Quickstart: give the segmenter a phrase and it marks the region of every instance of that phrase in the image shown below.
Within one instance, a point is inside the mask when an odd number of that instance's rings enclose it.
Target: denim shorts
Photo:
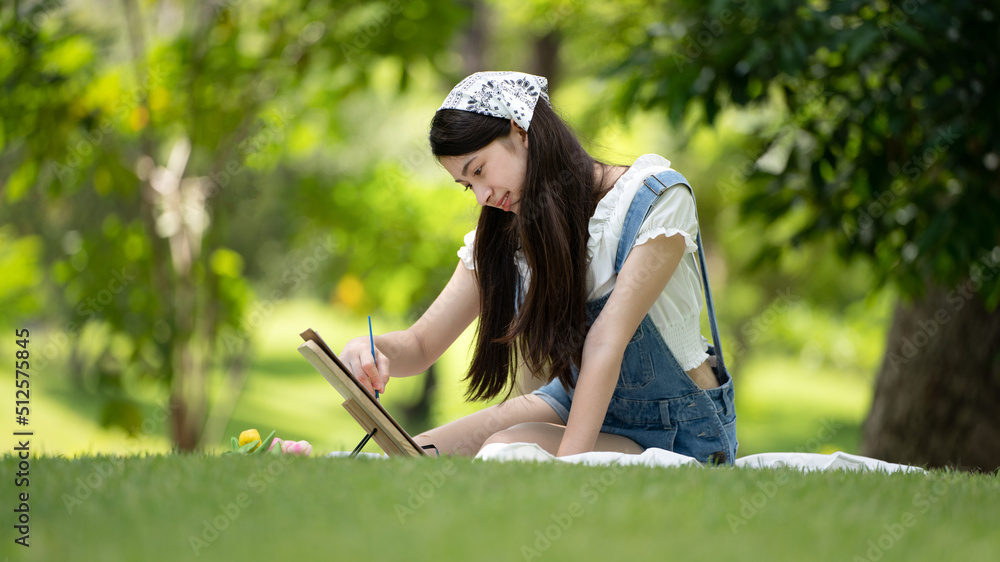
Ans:
[[[720,386],[707,390],[699,388],[681,367],[662,338],[648,314],[626,347],[619,378],[600,431],[629,438],[645,449],[655,447],[690,456],[706,463],[731,464],[736,459],[737,447],[733,383],[728,373],[712,367]],[[544,399],[566,423],[571,405],[574,390],[567,391],[557,378],[532,393]],[[607,297],[588,303],[588,315],[593,321]],[[574,366],[571,373],[575,381],[580,371]],[[711,356],[715,352],[710,345],[708,352]]]

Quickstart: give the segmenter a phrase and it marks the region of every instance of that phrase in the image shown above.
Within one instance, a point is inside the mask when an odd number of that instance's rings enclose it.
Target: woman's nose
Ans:
[[[492,189],[487,187],[483,187],[475,190],[477,195],[477,201],[480,206],[486,206],[492,195]]]

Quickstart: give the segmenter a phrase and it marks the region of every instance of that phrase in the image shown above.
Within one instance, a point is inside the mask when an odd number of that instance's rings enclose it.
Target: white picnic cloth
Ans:
[[[650,448],[639,454],[631,454],[611,452],[591,452],[557,458],[534,443],[517,443],[507,444],[495,443],[484,446],[474,458],[479,460],[548,462],[555,461],[589,465],[608,465],[614,463],[625,465],[640,465],[652,467],[670,467],[686,465],[703,466],[694,458],[658,448]],[[918,467],[887,462],[872,458],[849,454],[840,451],[829,454],[784,452],[763,453],[737,458],[734,463],[736,467],[751,468],[768,468],[791,467],[807,471],[845,470],[858,472],[871,471],[887,473],[900,472],[925,472]]]
[[[351,458],[352,451],[334,451],[327,454],[326,456],[330,458]],[[361,452],[354,457],[367,458],[377,458],[381,459],[388,458],[387,455],[381,453]]]

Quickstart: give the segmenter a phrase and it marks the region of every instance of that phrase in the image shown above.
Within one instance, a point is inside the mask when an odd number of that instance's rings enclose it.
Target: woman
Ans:
[[[479,320],[473,360],[467,377],[471,399],[488,399],[513,389],[517,375],[552,379],[541,388],[416,436],[420,445],[434,445],[442,453],[474,454],[486,443],[532,442],[558,456],[594,451],[640,452],[653,446],[696,457],[703,462],[733,462],[737,449],[732,383],[724,368],[713,369],[709,348],[700,333],[701,288],[694,260],[681,258],[697,250],[698,225],[693,194],[664,158],[647,154],[627,168],[595,161],[550,107],[545,78],[514,72],[485,72],[471,75],[454,88],[433,118],[430,135],[431,150],[457,183],[472,191],[482,208],[476,230],[467,235],[454,276],[426,313],[410,329],[376,336],[374,362],[367,337],[349,341],[340,356],[367,388],[382,391],[391,376],[408,376],[425,371],[477,316]],[[518,353],[529,373],[516,373]]]

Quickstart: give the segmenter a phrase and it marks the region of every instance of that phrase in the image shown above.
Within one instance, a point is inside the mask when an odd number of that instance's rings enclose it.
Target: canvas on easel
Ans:
[[[345,400],[343,406],[362,427],[389,456],[419,456],[427,454],[412,438],[388,413],[367,389],[358,382],[317,333],[310,328],[300,334],[304,342],[297,350],[317,369]]]

